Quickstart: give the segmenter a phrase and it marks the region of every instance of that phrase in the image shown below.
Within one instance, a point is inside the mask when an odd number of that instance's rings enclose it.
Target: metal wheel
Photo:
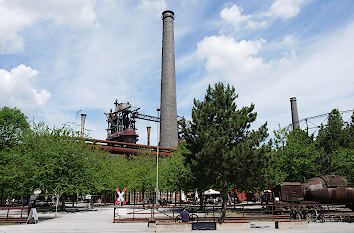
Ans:
[[[296,216],[296,220],[300,220],[301,218],[300,212],[299,214],[297,211]]]
[[[182,222],[182,219],[181,215],[179,215],[175,218],[175,222]]]
[[[189,222],[196,223],[200,220],[199,219],[198,215],[194,214],[190,214],[189,217]]]
[[[312,220],[312,218],[311,214],[306,214],[306,220],[309,224]]]

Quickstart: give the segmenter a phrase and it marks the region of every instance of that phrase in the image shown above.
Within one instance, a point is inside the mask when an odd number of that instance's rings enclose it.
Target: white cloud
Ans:
[[[297,96],[300,119],[328,112],[335,107],[341,110],[353,109],[354,99],[354,80],[352,76],[354,72],[354,48],[352,44],[354,36],[354,23],[330,34],[319,37],[323,40],[308,44],[306,49],[294,55],[293,45],[300,43],[291,35],[286,36],[277,46],[290,49],[289,57],[285,57],[267,62],[263,60],[259,52],[264,47],[269,46],[263,41],[237,41],[232,38],[223,36],[213,36],[204,38],[198,45],[196,54],[205,60],[204,66],[207,73],[202,79],[193,81],[200,83],[214,83],[218,81],[228,82],[235,85],[237,91],[240,95],[238,105],[249,105],[252,101],[256,106],[256,110],[259,114],[259,122],[268,121],[270,130],[277,128],[278,124],[285,126],[291,122],[289,97]],[[207,85],[202,86],[194,85],[187,90],[193,93],[192,97],[197,97],[203,93]],[[180,101],[187,102],[186,97],[191,102],[193,98],[187,96]]]
[[[280,17],[284,19],[290,18],[296,16],[300,11],[300,5],[302,4],[303,0],[276,0],[272,5],[266,15],[273,17]]]
[[[0,69],[0,106],[5,106],[3,105],[18,107],[27,112],[32,110],[38,107],[44,106],[50,98],[51,94],[47,90],[43,89],[38,91],[33,85],[33,79],[38,75],[38,71],[35,70],[29,67],[22,64],[14,68],[10,71]]]
[[[231,24],[235,30],[246,29],[253,29],[251,30],[257,29],[264,28],[269,25],[269,18],[276,18],[281,17],[279,18],[287,19],[296,16],[300,11],[300,7],[304,0],[277,0],[273,2],[270,8],[260,13],[256,14],[243,15],[242,13],[243,9],[236,4],[232,4],[230,7],[226,7],[221,10],[220,15],[221,19],[228,24]]]
[[[56,24],[68,25],[71,29],[76,30],[94,25],[98,25],[96,22],[96,15],[93,9],[95,2],[94,0],[74,0],[76,1],[66,0],[56,1],[50,0],[46,1],[36,0],[28,0],[24,1],[18,0],[0,0],[0,53],[6,54],[9,53],[18,53],[23,51],[24,46],[23,39],[19,34],[24,28],[29,27],[41,20],[47,20]]]
[[[256,56],[265,42],[263,39],[252,41],[248,40],[236,41],[231,37],[221,36],[212,36],[210,37],[205,37],[202,41],[198,43],[197,56],[206,60],[205,66],[208,73],[218,74],[223,76],[227,79],[234,79],[240,76],[242,76],[255,73],[256,71],[260,74],[265,71],[268,67],[264,62],[262,58]]]
[[[267,21],[263,21],[259,22],[255,21],[248,21],[247,24],[246,28],[249,29],[254,29],[263,28],[267,26]]]
[[[250,19],[251,16],[247,15],[242,15],[242,8],[235,4],[233,4],[230,8],[226,7],[220,12],[220,17],[227,22],[232,24],[237,30],[241,24]]]

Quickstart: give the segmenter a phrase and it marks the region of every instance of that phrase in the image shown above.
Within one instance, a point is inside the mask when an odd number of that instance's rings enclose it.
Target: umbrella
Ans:
[[[216,194],[220,194],[220,192],[212,189],[211,189],[204,191],[203,194],[208,195]]]

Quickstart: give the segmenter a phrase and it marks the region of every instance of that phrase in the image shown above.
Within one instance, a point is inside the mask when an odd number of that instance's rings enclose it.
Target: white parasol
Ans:
[[[203,194],[208,195],[216,194],[220,194],[220,192],[212,189],[211,189],[204,191]]]

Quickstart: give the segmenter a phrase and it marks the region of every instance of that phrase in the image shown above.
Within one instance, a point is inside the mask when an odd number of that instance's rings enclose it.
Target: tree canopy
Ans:
[[[28,129],[29,129],[29,125],[26,119],[26,116],[18,109],[14,108],[10,108],[5,106],[6,107],[1,108],[0,111],[0,149],[2,148],[14,146],[21,138],[24,132]]]
[[[267,150],[267,144],[262,144],[268,135],[266,124],[262,125],[258,130],[251,129],[251,125],[256,119],[257,115],[254,111],[254,104],[238,109],[236,103],[237,95],[233,86],[216,83],[213,88],[209,84],[203,101],[194,100],[194,106],[192,110],[192,121],[182,123],[186,143],[186,147],[190,153],[185,153],[186,161],[191,168],[192,173],[195,178],[194,186],[201,190],[211,187],[222,188],[223,196],[223,210],[221,220],[225,217],[227,198],[228,192],[230,185],[247,188],[254,188],[260,184],[262,175],[262,161]]]
[[[25,116],[17,109],[5,108],[7,119],[0,122],[2,129],[15,129],[6,132],[14,132],[16,136],[2,136],[1,140],[8,146],[0,148],[0,171],[1,199],[5,196],[26,196],[35,188],[40,188],[47,193],[68,196],[75,194],[96,194],[109,192],[113,193],[115,188],[131,190],[136,189],[142,191],[154,191],[156,182],[156,156],[144,154],[127,158],[123,155],[114,155],[100,149],[87,146],[84,141],[79,139],[75,131],[67,127],[55,128],[50,128],[43,123],[34,124],[30,130]],[[188,171],[184,166],[184,158],[179,154],[175,156],[163,157],[159,159],[160,172],[159,170],[160,186],[163,190],[180,191]],[[11,135],[7,133],[3,135]]]
[[[289,131],[285,129],[280,129],[274,132],[275,138],[272,152],[266,154],[269,158],[269,162],[267,166],[266,183],[271,187],[286,181],[293,181],[302,182],[315,176],[319,176],[332,174],[346,177],[352,184],[354,180],[354,138],[353,129],[354,111],[350,122],[345,123],[338,109],[333,109],[328,116],[328,120],[321,125],[317,135],[308,135],[308,133],[300,129],[293,131]]]

